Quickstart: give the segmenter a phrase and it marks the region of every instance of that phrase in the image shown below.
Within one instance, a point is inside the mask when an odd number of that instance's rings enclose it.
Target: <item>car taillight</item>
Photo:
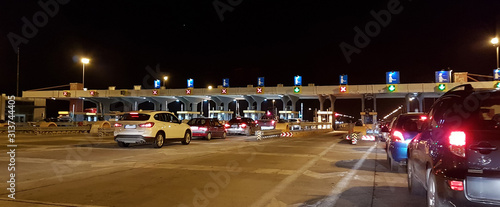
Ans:
[[[255,124],[258,124],[258,120],[257,121],[256,119]]]
[[[227,122],[224,126],[225,128],[229,128],[230,126]]]
[[[393,141],[398,142],[404,142],[404,137],[402,133],[403,132],[398,131],[394,131],[393,134],[392,139],[393,137]]]
[[[275,120],[272,120],[271,124],[272,123],[273,126],[275,124]]]
[[[139,127],[144,128],[151,128],[155,125],[154,124],[153,122],[146,122],[148,123],[140,124],[139,123]]]
[[[120,123],[116,123],[115,122],[114,127],[121,127],[124,126]]]
[[[198,130],[198,126],[190,126],[191,130]]]
[[[461,157],[465,157],[465,150],[466,140],[466,136],[465,132],[461,131],[452,131],[449,136],[449,145],[450,151],[456,155]]]
[[[198,129],[202,131],[206,131],[209,129],[206,127],[199,127]]]
[[[246,128],[247,126],[247,124],[243,123],[239,126],[242,128]]]
[[[451,189],[457,191],[463,191],[464,189],[463,182],[461,181],[452,180],[448,180],[448,183]]]

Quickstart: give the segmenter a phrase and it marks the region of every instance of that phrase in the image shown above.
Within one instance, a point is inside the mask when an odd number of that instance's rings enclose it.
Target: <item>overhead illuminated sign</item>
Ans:
[[[228,94],[228,89],[226,88],[222,88],[221,90],[221,94]]]
[[[451,71],[436,71],[435,74],[435,82],[438,83],[450,83],[451,81]]]
[[[158,79],[156,80],[154,80],[154,87],[155,89],[159,89],[161,85],[160,82],[160,80]]]
[[[399,84],[400,82],[400,76],[399,71],[394,71],[390,72],[386,72],[386,83],[389,84]]]
[[[301,93],[301,86],[295,86],[293,87],[293,91],[296,95],[297,94]]]
[[[96,96],[97,95],[97,91],[91,91],[89,92],[91,96]]]
[[[340,75],[339,78],[340,85],[347,85],[348,83],[348,75]]]
[[[67,91],[63,91],[63,96],[68,97],[66,96],[70,96],[70,93]]]
[[[340,86],[339,88],[339,92],[342,93],[347,93],[348,91],[348,87],[346,86]]]
[[[302,77],[300,76],[295,76],[294,79],[294,85],[297,86],[301,86],[302,84]]]
[[[223,79],[223,84],[221,85],[225,88],[228,88],[229,86],[229,79],[225,78],[227,79]]]
[[[395,92],[397,91],[397,85],[395,84],[390,84],[392,85],[388,85],[387,88],[388,92],[392,92],[390,93]]]
[[[257,86],[260,87],[264,87],[264,77],[258,77],[258,81]]]
[[[447,87],[446,88],[446,84],[442,83],[440,84],[438,84],[437,89],[440,91],[445,91]]]
[[[264,88],[262,87],[257,87],[256,89],[256,93],[259,94],[263,94],[264,92]]]
[[[187,88],[194,88],[194,80],[192,79],[188,79],[187,82]]]
[[[156,96],[157,94],[158,96],[159,92],[158,90],[154,90],[153,89],[152,94]]]
[[[493,73],[494,79],[495,80],[500,80],[500,69],[495,69]]]
[[[191,95],[192,92],[191,89],[186,89],[186,95]]]

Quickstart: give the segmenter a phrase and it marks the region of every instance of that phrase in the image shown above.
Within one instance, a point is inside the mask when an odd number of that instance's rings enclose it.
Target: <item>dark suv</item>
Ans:
[[[447,92],[434,103],[428,115],[428,120],[424,123],[422,132],[411,141],[408,147],[408,187],[411,193],[427,193],[427,200],[428,206],[483,206],[500,205],[500,90],[488,89],[475,89],[468,84],[456,87]]]

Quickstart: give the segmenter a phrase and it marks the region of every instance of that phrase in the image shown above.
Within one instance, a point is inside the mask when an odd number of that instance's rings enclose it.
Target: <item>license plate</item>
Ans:
[[[125,125],[125,127],[123,128],[128,129],[135,129],[136,127],[136,125]]]
[[[240,126],[236,125],[233,125],[230,127],[234,128],[238,128]]]

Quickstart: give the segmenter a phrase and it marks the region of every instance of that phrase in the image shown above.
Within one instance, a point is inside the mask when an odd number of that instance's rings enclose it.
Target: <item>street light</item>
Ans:
[[[208,89],[211,90],[212,90],[213,87],[212,86],[208,86]]]
[[[168,76],[164,76],[163,79],[164,80],[163,84],[164,88],[167,80],[168,80]]]
[[[81,61],[83,66],[83,70],[82,77],[83,75],[82,80],[82,87],[84,87],[84,78],[85,64],[88,64],[90,60],[87,58],[81,58]]]
[[[499,47],[498,42],[499,44],[499,40],[496,36],[495,38],[491,39],[491,43],[495,46],[496,46],[497,60],[497,69],[500,68],[499,65]]]

